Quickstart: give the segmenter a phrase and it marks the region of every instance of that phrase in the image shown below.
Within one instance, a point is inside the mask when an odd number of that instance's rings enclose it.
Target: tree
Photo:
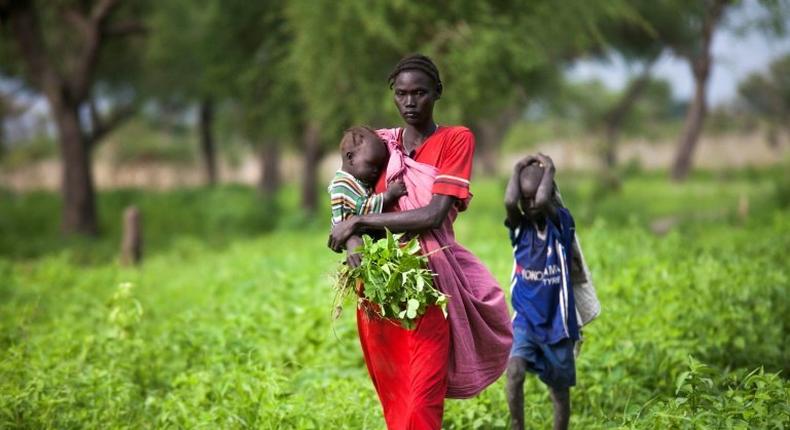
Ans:
[[[274,195],[278,186],[279,142],[292,133],[293,125],[292,115],[299,116],[284,97],[293,79],[291,72],[282,66],[290,45],[283,17],[283,1],[253,2],[238,0],[205,0],[198,9],[188,0],[174,0],[157,4],[152,14],[151,24],[153,31],[148,43],[147,56],[149,67],[147,86],[153,98],[162,103],[184,107],[198,105],[198,126],[207,182],[214,183],[216,179],[216,154],[213,126],[215,117],[225,114],[229,117],[235,134],[259,147],[266,178],[262,180],[261,188],[267,196]]]
[[[691,68],[695,86],[694,94],[685,119],[673,164],[671,176],[675,180],[684,180],[689,173],[691,166],[692,155],[697,143],[707,111],[706,87],[712,64],[710,49],[714,34],[723,16],[726,8],[733,3],[728,0],[707,0],[696,5],[688,16],[688,24],[696,37],[687,44],[673,46],[675,53],[687,60]]]
[[[773,61],[766,73],[753,73],[739,84],[739,93],[740,97],[750,109],[753,112],[765,119],[769,128],[769,142],[774,146],[778,146],[779,131],[783,128],[785,132],[790,133],[790,54]]]
[[[437,106],[441,123],[448,124],[462,122],[477,128],[482,139],[478,145],[482,153],[497,146],[487,141],[500,139],[511,122],[518,119],[528,100],[539,95],[554,82],[563,64],[584,52],[601,34],[600,27],[609,19],[622,18],[632,11],[625,1],[601,2],[572,1],[561,8],[547,1],[419,3],[357,0],[333,4],[303,0],[290,2],[286,10],[294,38],[292,59],[300,95],[304,101],[306,117],[302,146],[305,162],[305,180],[303,190],[303,208],[315,210],[317,197],[315,172],[317,163],[329,143],[338,139],[340,131],[354,122],[385,125],[397,121],[390,94],[381,90],[392,67],[404,54],[422,52],[434,58],[443,74],[445,95]],[[502,122],[485,131],[484,125],[496,124],[497,119]]]
[[[147,64],[145,81],[149,97],[172,108],[184,110],[197,104],[197,126],[199,145],[205,180],[208,185],[214,185],[217,180],[217,168],[214,127],[214,121],[217,101],[224,97],[221,79],[226,78],[217,76],[216,70],[223,67],[224,40],[216,23],[222,11],[221,1],[204,1],[196,8],[194,2],[174,0],[155,4],[150,17],[151,34],[147,42],[146,58]]]
[[[617,163],[616,154],[618,141],[626,118],[645,91],[650,83],[653,66],[666,50],[665,44],[658,36],[658,31],[671,34],[676,16],[656,1],[636,1],[631,3],[641,18],[637,20],[633,19],[620,20],[604,28],[604,43],[595,54],[599,58],[606,61],[616,56],[620,58],[631,70],[635,70],[618,100],[609,106],[600,118],[603,128],[603,144],[601,150],[601,156],[607,179],[615,180],[614,169]]]
[[[693,152],[697,143],[707,111],[706,98],[706,86],[712,65],[710,50],[714,33],[723,21],[727,12],[740,5],[743,7],[752,6],[763,14],[748,22],[737,31],[741,33],[756,29],[767,35],[784,35],[787,18],[790,14],[790,5],[785,1],[762,0],[758,2],[737,2],[730,0],[707,0],[702,2],[682,2],[677,6],[685,8],[685,19],[678,20],[683,26],[683,37],[669,42],[670,47],[679,56],[687,60],[690,66],[695,84],[695,91],[688,110],[673,164],[671,175],[674,180],[684,180],[690,171]]]
[[[4,1],[0,2],[0,12],[6,32],[15,43],[20,60],[25,65],[24,80],[47,98],[58,132],[63,168],[62,190],[64,200],[62,229],[66,232],[92,235],[98,232],[95,196],[91,165],[91,151],[102,138],[132,113],[134,104],[128,103],[103,115],[97,104],[94,83],[100,79],[99,72],[102,68],[101,58],[105,49],[113,40],[143,31],[143,25],[130,14],[123,14],[117,0],[102,0],[94,2],[60,2],[55,6],[44,7],[32,0]],[[87,109],[90,121],[82,121],[82,113]],[[110,19],[114,16],[124,19]],[[108,90],[117,86],[109,85]]]
[[[300,136],[304,117],[302,101],[298,94],[289,51],[292,47],[292,36],[285,17],[285,1],[270,1],[263,5],[256,5],[245,0],[224,1],[225,28],[233,27],[233,31],[227,32],[229,39],[227,57],[236,59],[231,62],[236,77],[230,90],[230,94],[240,113],[236,122],[239,133],[255,147],[259,155],[261,172],[258,186],[261,195],[269,204],[269,210],[277,209],[276,198],[280,185],[280,164],[282,147]]]

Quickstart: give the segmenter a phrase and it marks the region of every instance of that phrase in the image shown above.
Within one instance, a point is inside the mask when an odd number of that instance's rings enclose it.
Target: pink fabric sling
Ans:
[[[424,253],[429,254],[429,268],[437,274],[435,286],[450,297],[447,308],[451,337],[446,398],[467,398],[475,396],[500,377],[506,368],[512,341],[512,325],[508,314],[505,296],[493,276],[477,257],[456,242],[452,225],[459,210],[454,206],[439,228],[424,232],[420,237],[421,246]],[[432,197],[431,190],[437,172],[434,167],[404,156],[398,137],[398,129],[378,130],[379,135],[386,141],[390,154],[386,175],[387,181],[402,178],[409,194],[399,199],[398,204],[401,211],[414,209],[428,205]]]

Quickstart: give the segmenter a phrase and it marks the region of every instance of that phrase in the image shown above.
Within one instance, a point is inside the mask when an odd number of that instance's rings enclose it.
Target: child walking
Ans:
[[[508,362],[506,390],[512,429],[524,429],[524,411],[523,386],[526,372],[535,373],[548,387],[554,410],[554,430],[568,429],[570,414],[570,387],[576,384],[574,347],[580,339],[579,327],[596,316],[600,310],[575,235],[575,224],[571,214],[562,204],[554,182],[555,169],[551,159],[541,153],[524,159],[516,164],[505,193],[506,221],[514,254],[514,267],[511,289],[511,298],[515,314],[513,321],[513,344]],[[583,316],[578,314],[573,285],[590,285],[583,295]],[[590,291],[594,302],[592,309],[587,301]]]

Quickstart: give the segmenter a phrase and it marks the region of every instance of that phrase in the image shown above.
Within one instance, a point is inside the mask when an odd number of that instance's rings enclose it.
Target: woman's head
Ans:
[[[389,77],[389,83],[394,92],[395,103],[403,120],[408,124],[417,126],[433,122],[433,108],[435,101],[439,99],[443,89],[438,70],[430,58],[419,54],[414,54],[404,58],[398,63]]]
[[[373,130],[364,126],[356,126],[345,131],[341,140],[340,147],[342,158],[342,169],[367,185],[373,186],[384,168],[388,158],[388,152],[385,144]]]

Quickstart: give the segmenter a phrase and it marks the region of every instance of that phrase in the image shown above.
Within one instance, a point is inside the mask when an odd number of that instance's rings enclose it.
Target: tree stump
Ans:
[[[142,259],[142,233],[140,212],[136,206],[129,206],[124,210],[123,219],[123,226],[121,250],[121,264],[126,266],[139,264]]]
[[[738,212],[738,217],[741,222],[745,222],[748,219],[750,206],[748,196],[745,194],[741,194],[739,198],[738,207],[737,214]]]

